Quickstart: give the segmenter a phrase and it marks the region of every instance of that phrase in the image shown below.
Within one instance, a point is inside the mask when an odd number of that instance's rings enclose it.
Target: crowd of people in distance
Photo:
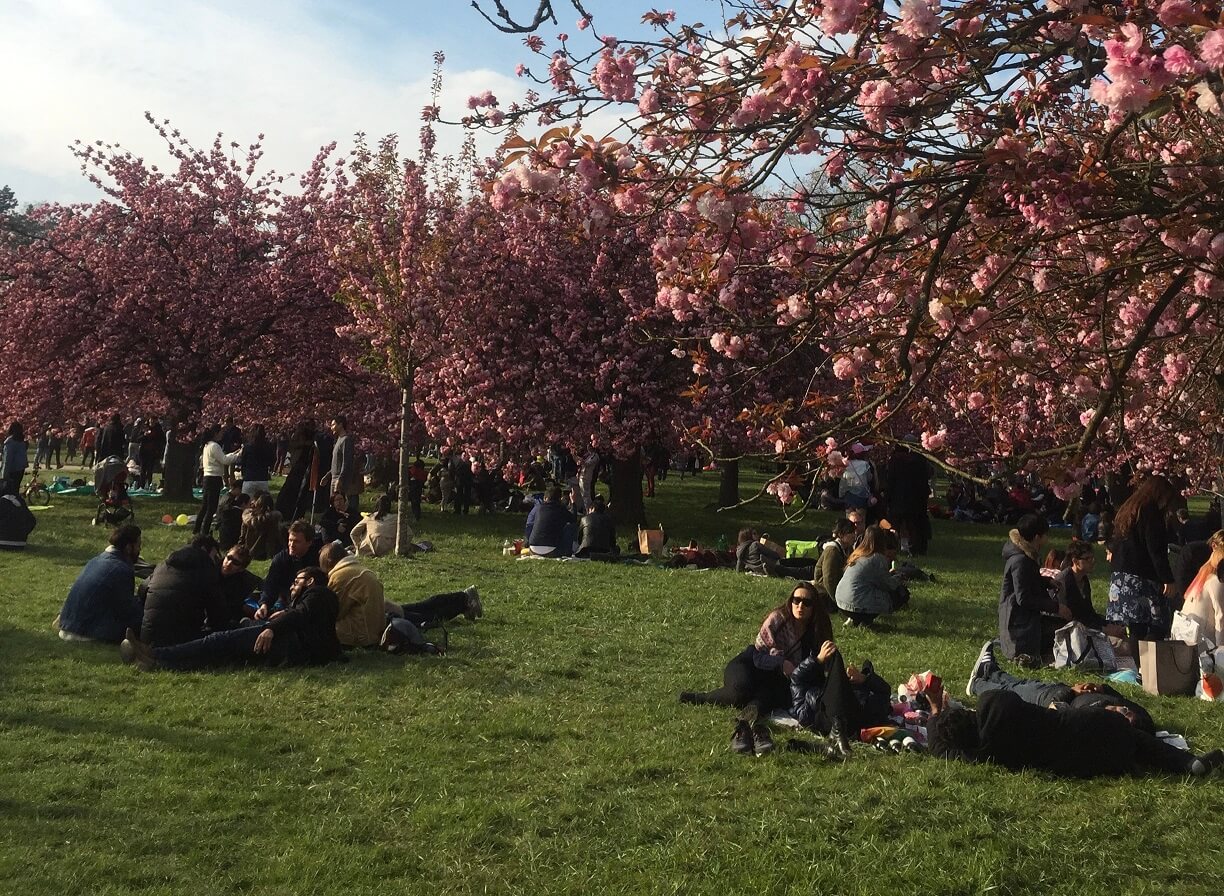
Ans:
[[[1081,499],[1063,502],[1025,476],[951,482],[946,512],[952,519],[1005,521],[1013,525],[1002,547],[997,636],[983,647],[970,671],[966,692],[977,708],[961,706],[930,675],[902,704],[872,661],[848,662],[834,634],[833,617],[840,614],[848,631],[868,626],[886,634],[884,618],[911,604],[909,582],[924,574],[904,558],[925,555],[931,542],[931,467],[921,453],[902,441],[876,469],[871,445],[851,444],[836,481],[794,481],[809,499],[844,511],[824,540],[800,544],[802,556],[791,556],[751,526],[740,531],[734,548],[717,547],[737,572],[792,580],[784,601],[766,614],[753,641],[726,662],[720,687],[680,693],[681,703],[735,708],[731,747],[737,753],[761,756],[776,749],[770,724],[779,717],[821,738],[789,737],[786,748],[846,760],[856,742],[887,739],[942,757],[1078,777],[1154,772],[1205,776],[1224,763],[1224,751],[1195,754],[1163,740],[1148,708],[1102,683],[1067,683],[1019,677],[1002,669],[999,656],[1025,670],[1050,663],[1055,631],[1072,622],[1104,634],[1120,657],[1138,657],[1141,642],[1168,638],[1175,612],[1193,621],[1213,650],[1224,636],[1224,536],[1218,499],[1198,518],[1190,513],[1177,482],[1156,474],[1089,485]],[[281,445],[257,425],[246,438],[231,421],[204,431],[199,454],[201,501],[191,540],[160,560],[140,582],[142,531],[132,523],[113,527],[107,548],[86,563],[63,602],[55,624],[63,640],[119,643],[122,659],[145,670],[319,665],[343,659],[349,649],[407,646],[427,653],[444,651],[427,633],[451,619],[484,615],[476,586],[404,602],[391,600],[367,558],[389,555],[403,531],[391,488],[375,496],[369,514],[358,510],[369,470],[344,417],[336,416],[324,429],[307,420]],[[524,467],[513,482],[475,458],[445,446],[431,469],[420,459],[410,466],[405,513],[419,521],[423,501],[460,515],[506,508],[525,513],[522,541],[531,557],[615,560],[639,556],[618,546],[615,521],[597,485],[607,477],[606,460],[593,445],[577,455],[559,444]],[[59,440],[42,426],[34,466],[58,464],[60,450],[128,453],[139,470],[156,469],[157,429],[141,422],[134,432],[116,419]],[[19,488],[29,447],[17,423],[4,442],[3,488]],[[658,445],[643,448],[643,468],[651,491],[670,463]],[[1105,606],[1095,603],[1092,580],[1101,550],[1110,568]],[[1072,529],[1066,550],[1049,549],[1054,525]],[[254,561],[269,561],[263,579],[250,570]],[[284,471],[285,484],[274,498],[269,486]]]

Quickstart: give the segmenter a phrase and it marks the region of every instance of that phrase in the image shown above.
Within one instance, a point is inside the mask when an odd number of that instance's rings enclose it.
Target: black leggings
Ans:
[[[724,682],[722,687],[708,692],[691,694],[687,702],[735,707],[748,710],[749,714],[756,716],[790,704],[790,694],[789,681],[780,670],[762,670],[753,663],[752,657],[755,651],[751,646],[731,660],[724,669]]]
[[[823,666],[823,682],[815,683],[805,691],[805,698],[812,713],[811,720],[805,722],[805,726],[823,734],[829,733],[835,723],[843,733],[853,736],[861,726],[862,714],[859,702],[854,693],[846,671],[843,657],[839,651],[833,654]],[[813,655],[800,666],[795,675],[796,682],[802,681],[809,664],[819,664]]]
[[[195,534],[209,534],[218,505],[222,484],[222,477],[216,476],[204,476],[202,484],[202,502],[194,528]]]
[[[464,613],[468,605],[468,595],[464,592],[452,592],[432,596],[420,602],[401,605],[401,612],[404,618],[411,622],[419,628],[427,628],[439,621],[448,621]]]

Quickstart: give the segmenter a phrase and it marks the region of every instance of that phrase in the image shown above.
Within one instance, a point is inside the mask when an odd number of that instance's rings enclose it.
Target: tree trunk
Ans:
[[[167,436],[167,448],[163,473],[164,488],[161,497],[177,501],[194,501],[192,490],[195,482],[195,476],[198,457],[194,449],[194,444],[181,442],[178,437],[179,427],[176,425]]]
[[[614,520],[620,526],[625,527],[646,524],[642,487],[642,471],[639,452],[634,452],[628,459],[614,458],[612,462],[612,481],[610,487],[610,501]]]
[[[720,475],[718,502],[719,508],[728,508],[737,505],[739,501],[739,460],[734,460],[719,461]]]
[[[397,492],[398,498],[397,530],[395,551],[397,556],[407,557],[412,549],[412,536],[410,524],[411,514],[411,505],[409,495],[410,472],[412,461],[412,448],[410,441],[413,430],[413,379],[410,373],[404,379],[401,390],[401,411]]]

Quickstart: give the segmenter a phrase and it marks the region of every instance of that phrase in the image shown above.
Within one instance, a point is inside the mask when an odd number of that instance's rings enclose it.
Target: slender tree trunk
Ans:
[[[396,556],[407,557],[411,550],[411,505],[409,496],[410,470],[412,462],[412,447],[410,442],[413,430],[414,415],[413,404],[413,377],[410,372],[403,380],[401,390],[401,411],[398,474],[398,504],[396,546]]]
[[[622,527],[642,525],[646,523],[642,486],[642,471],[639,452],[635,451],[627,460],[615,456],[612,462],[612,480],[610,488],[611,508],[615,522]]]
[[[167,437],[167,448],[163,473],[164,486],[162,496],[175,501],[193,501],[193,489],[198,458],[194,449],[194,443],[185,443],[180,440],[181,425],[175,424]]]
[[[720,508],[733,507],[739,503],[739,460],[733,460],[719,461],[720,475],[718,502]]]

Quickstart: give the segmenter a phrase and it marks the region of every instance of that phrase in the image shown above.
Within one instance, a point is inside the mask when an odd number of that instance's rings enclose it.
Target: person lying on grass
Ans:
[[[814,579],[815,565],[813,561],[800,558],[784,558],[763,543],[768,539],[762,538],[754,528],[744,528],[738,532],[736,554],[736,571],[766,576],[785,577],[808,581]]]
[[[1018,678],[1000,670],[994,654],[997,641],[987,641],[976,661],[966,688],[967,697],[977,697],[993,691],[1004,690],[1014,692],[1025,702],[1044,707],[1061,709],[1066,708],[1103,707],[1119,712],[1140,730],[1154,735],[1156,728],[1151,716],[1143,706],[1127,699],[1108,685],[1084,682],[1068,685],[1064,683]]]
[[[928,724],[927,751],[932,757],[998,764],[1011,770],[1029,769],[1046,771],[1059,776],[1083,778],[1159,772],[1205,776],[1224,762],[1224,750],[1217,749],[1200,757],[1179,749],[1132,725],[1120,710],[1124,707],[1079,707],[1055,710],[1025,702],[1017,693],[1009,690],[995,690],[982,694],[976,712],[958,707],[948,707],[947,698],[931,702],[932,716]]]
[[[130,628],[119,649],[124,662],[137,664],[144,672],[157,669],[188,670],[239,665],[286,666],[322,665],[337,659],[341,653],[341,646],[335,632],[339,605],[338,596],[328,588],[326,575],[319,567],[308,567],[298,572],[292,582],[287,609],[273,612],[265,624],[212,633],[202,638],[173,646],[154,648],[142,642]]]
[[[723,672],[723,686],[708,692],[682,692],[679,699],[683,703],[729,706],[741,709],[732,737],[732,749],[739,753],[760,755],[773,749],[774,745],[768,729],[759,719],[773,710],[789,706],[791,702],[789,675],[807,658],[815,653],[821,645],[832,641],[832,629],[815,587],[808,582],[796,584],[786,601],[768,614],[762,624],[754,642],[730,660]]]

